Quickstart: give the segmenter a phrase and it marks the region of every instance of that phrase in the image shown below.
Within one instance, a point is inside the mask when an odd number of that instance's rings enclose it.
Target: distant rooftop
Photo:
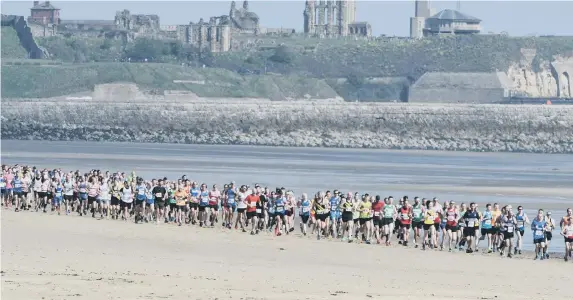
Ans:
[[[481,20],[477,18],[467,15],[456,10],[448,9],[446,9],[441,11],[433,16],[431,18],[443,20],[451,20],[470,22],[481,22]]]
[[[44,1],[46,2],[41,2],[36,5],[31,9],[33,10],[58,10],[60,9],[55,7],[49,2],[51,1]]]

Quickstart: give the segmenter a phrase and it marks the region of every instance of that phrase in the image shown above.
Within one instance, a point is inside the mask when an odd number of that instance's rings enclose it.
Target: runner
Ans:
[[[499,208],[499,204],[498,203],[494,203],[492,212],[492,216],[493,224],[492,233],[493,251],[496,252],[499,247],[501,243],[500,233],[501,221],[501,217],[502,213]]]
[[[403,204],[399,212],[399,217],[401,228],[401,234],[402,240],[399,242],[404,246],[408,246],[409,235],[411,224],[413,214],[412,213],[412,209],[408,202],[408,201],[407,197],[403,197]]]
[[[522,254],[521,250],[522,248],[524,232],[525,232],[525,224],[530,224],[530,222],[527,215],[524,211],[522,206],[521,205],[516,209],[518,209],[518,213],[516,214],[517,228],[518,233],[516,235],[517,237],[516,242],[516,246],[514,250],[514,254]]]
[[[244,185],[240,187],[238,195],[237,204],[237,214],[234,226],[236,230],[240,224],[242,232],[246,232],[245,226],[246,218],[246,214],[247,204],[246,199],[248,195],[247,191],[247,187]],[[286,205],[286,198],[284,198],[284,205]],[[285,225],[286,227],[286,223],[285,221]]]
[[[197,223],[198,217],[199,201],[200,193],[201,191],[199,187],[197,187],[197,182],[193,181],[191,185],[189,193],[190,193],[189,206],[189,221],[187,224],[190,222],[193,226]]]
[[[210,213],[209,217],[210,225],[212,227],[216,226],[214,225],[218,220],[218,216],[221,199],[221,193],[218,189],[216,184],[215,183],[212,187],[211,191],[209,191],[209,203]]]
[[[333,195],[331,197],[330,191],[327,191],[326,194],[327,198],[329,198],[329,208],[330,212],[329,219],[327,222],[328,226],[328,232],[329,230],[328,236],[337,237],[337,223],[339,216],[339,209],[340,201],[339,194],[337,190],[335,190]]]
[[[549,210],[546,214],[545,218],[547,226],[546,225],[545,236],[545,244],[544,251],[546,260],[547,259],[549,259],[549,253],[548,249],[552,239],[552,232],[555,228],[555,222],[553,218],[551,217],[552,213]]]
[[[225,226],[229,229],[233,228],[232,227],[232,222],[234,214],[236,210],[236,202],[235,200],[237,196],[237,190],[234,182],[230,182],[232,183],[227,187],[225,195],[226,200],[225,205],[223,224],[221,225]]]
[[[166,198],[168,198],[167,190],[164,186],[165,182],[161,179],[158,180],[158,185],[153,188],[151,193],[154,195],[155,207],[155,220],[159,225],[161,220],[167,217],[166,210]]]
[[[426,250],[426,246],[429,246],[432,250],[436,245],[433,237],[436,235],[436,228],[434,225],[435,220],[436,212],[433,206],[434,205],[432,201],[426,201],[426,209],[424,212],[424,223],[423,227],[424,231],[424,239],[423,243],[422,250]]]
[[[329,217],[330,213],[328,209],[326,196],[320,193],[317,193],[314,202],[313,200],[314,205],[313,209],[316,213],[317,223],[316,222],[317,239],[320,240],[321,236],[326,233],[327,219]]]
[[[517,227],[517,221],[515,216],[513,213],[512,208],[509,204],[506,208],[506,214],[502,216],[502,224],[501,231],[503,234],[504,247],[503,245],[500,249],[500,255],[503,256],[505,247],[507,247],[508,251],[507,257],[510,258],[512,257],[512,243],[516,225]]]
[[[341,199],[342,217],[343,226],[342,227],[342,231],[340,235],[343,241],[344,239],[344,234],[347,233],[347,239],[348,243],[352,243],[354,233],[353,228],[354,219],[353,221],[354,205],[351,199],[344,195]],[[350,194],[350,198],[351,196],[353,194]]]
[[[102,182],[100,186],[100,193],[99,198],[100,208],[99,206],[100,214],[100,218],[102,219],[107,218],[105,219],[109,218],[110,213],[109,212],[109,206],[111,201],[110,186],[110,181],[109,179],[101,178]]]
[[[456,245],[457,238],[458,232],[458,221],[461,216],[460,216],[458,211],[453,200],[450,201],[445,213],[446,226],[445,227],[445,233],[448,237],[448,251],[451,252],[452,250],[452,241]]]
[[[492,253],[493,251],[492,232],[493,234],[493,219],[492,221],[493,215],[491,209],[492,209],[492,205],[488,203],[485,210],[483,214],[483,217],[481,221],[481,236],[479,240],[478,239],[478,243],[486,238],[487,238],[487,253]]]
[[[52,205],[54,206],[57,213],[59,216],[61,213],[61,209],[60,211],[62,200],[63,202],[63,189],[62,185],[60,181],[58,181],[52,191],[53,195]]]
[[[247,196],[246,200],[247,206],[247,211],[246,215],[247,219],[251,224],[251,235],[254,235],[259,233],[258,224],[257,207],[260,201],[260,197],[259,197],[257,189],[255,188],[256,189],[252,189],[251,194]]]
[[[274,201],[274,206],[275,222],[276,226],[275,229],[275,233],[278,237],[282,235],[282,229],[284,223],[285,231],[288,235],[288,231],[286,227],[285,208],[286,203],[286,199],[283,194],[282,190],[280,190]]]
[[[463,216],[465,223],[465,227],[463,231],[463,234],[467,242],[467,248],[466,253],[473,253],[475,248],[476,223],[480,224],[479,223],[479,215],[476,210],[476,204],[472,202],[469,209]]]
[[[425,210],[424,206],[420,203],[420,199],[419,197],[415,197],[414,199],[414,203],[412,207],[412,226],[414,230],[414,247],[418,249],[418,240],[422,238],[423,222]]]
[[[391,234],[393,231],[394,221],[397,217],[397,210],[393,202],[393,197],[389,196],[387,199],[382,209],[383,210],[382,221],[382,234],[385,238],[385,245],[390,247],[391,243]]]
[[[176,192],[175,191],[174,195],[176,206],[175,221],[180,227],[185,222],[186,216],[188,209],[187,203],[190,196],[190,194],[185,190],[185,186],[183,185],[179,185]]]
[[[567,262],[573,251],[573,217],[569,217],[565,219],[565,220],[561,225],[561,235],[564,236],[565,244],[565,253],[564,258],[565,262]]]
[[[360,213],[359,218],[359,222],[361,226],[361,231],[363,235],[363,239],[365,240],[366,244],[370,244],[371,230],[371,219],[372,221],[371,210],[372,204],[369,200],[369,195],[365,194],[363,197],[358,209]]]
[[[298,203],[299,214],[301,219],[300,226],[301,232],[305,237],[307,234],[307,224],[309,220],[310,216],[311,204],[312,204],[308,197],[306,193],[303,193],[299,202]]]
[[[153,190],[156,184],[156,180],[152,178],[152,181],[146,183],[146,188],[145,192],[146,198],[144,206],[144,216],[143,221],[144,219],[145,223],[152,222],[154,221],[155,213],[155,200],[153,192]]]
[[[545,230],[547,227],[547,223],[544,216],[544,211],[539,208],[537,217],[531,222],[531,229],[533,233],[533,242],[536,248],[535,252],[536,254],[535,260],[540,259],[542,260],[545,259]]]
[[[123,186],[120,190],[121,196],[121,201],[120,208],[123,213],[122,216],[122,220],[128,221],[130,214],[129,210],[130,211],[133,207],[134,195],[133,196],[132,188],[129,183],[128,181],[125,181]]]
[[[374,237],[376,240],[377,244],[381,244],[382,228],[384,227],[383,223],[382,214],[382,210],[384,206],[387,199],[381,200],[381,196],[380,195],[376,195],[375,200],[372,205],[373,217],[372,224],[373,222],[373,227]]]

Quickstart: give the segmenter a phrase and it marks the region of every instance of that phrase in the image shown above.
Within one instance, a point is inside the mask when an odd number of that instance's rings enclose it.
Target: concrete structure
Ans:
[[[37,23],[44,24],[58,24],[60,17],[60,9],[55,7],[48,1],[43,2],[37,1],[33,1],[33,7],[29,10],[31,10],[31,14],[27,21]]]
[[[431,12],[429,0],[415,0],[415,13],[414,17],[410,18],[410,38],[422,38],[424,35],[424,28],[426,27],[425,23],[427,18],[431,17]]]
[[[429,0],[415,0],[415,16],[410,18],[410,38],[420,38],[431,35],[452,34],[476,34],[481,32],[481,20],[477,18],[467,15],[456,10],[446,9],[434,14],[430,4]]]
[[[456,73],[434,72],[428,72],[419,78],[410,88],[408,102],[421,103],[463,103],[467,104],[490,103],[501,103],[505,98],[510,97],[515,86],[504,72],[481,73]]]
[[[353,0],[341,0],[337,1],[331,0],[322,0],[318,1],[314,0],[307,0],[305,3],[305,9],[303,13],[304,19],[304,32],[310,36],[326,37],[353,36],[371,36],[372,32],[371,25],[366,22],[356,22],[356,2]]]

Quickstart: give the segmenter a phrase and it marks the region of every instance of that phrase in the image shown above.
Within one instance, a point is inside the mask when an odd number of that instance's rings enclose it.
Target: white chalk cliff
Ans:
[[[508,77],[514,82],[515,86],[514,94],[523,96],[534,97],[549,97],[572,98],[573,82],[573,56],[555,56],[552,61],[542,60],[533,61],[537,53],[536,49],[521,49],[522,56],[520,61],[511,65],[507,71]]]

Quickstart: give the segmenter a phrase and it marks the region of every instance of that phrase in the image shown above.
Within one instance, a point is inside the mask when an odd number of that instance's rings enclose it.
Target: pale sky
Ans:
[[[482,19],[483,32],[506,32],[513,36],[534,35],[573,35],[573,1],[460,1],[461,12]],[[197,22],[201,17],[207,20],[211,16],[218,16],[229,13],[230,1],[52,1],[53,5],[61,9],[61,18],[71,20],[95,19],[112,20],[118,10],[128,9],[134,14],[158,14],[162,25],[187,24],[191,21]],[[400,1],[357,1],[357,21],[368,21],[372,25],[374,35],[409,36],[409,19],[414,13],[414,0],[402,0]],[[302,32],[303,20],[304,0],[290,1],[266,0],[268,1],[249,1],[250,9],[259,15],[262,27],[277,27],[294,28],[298,32]],[[1,5],[2,13],[28,16],[33,1],[2,1]],[[446,8],[457,9],[457,1],[430,1],[432,7],[439,11]],[[238,0],[236,6],[242,6],[242,1]]]

